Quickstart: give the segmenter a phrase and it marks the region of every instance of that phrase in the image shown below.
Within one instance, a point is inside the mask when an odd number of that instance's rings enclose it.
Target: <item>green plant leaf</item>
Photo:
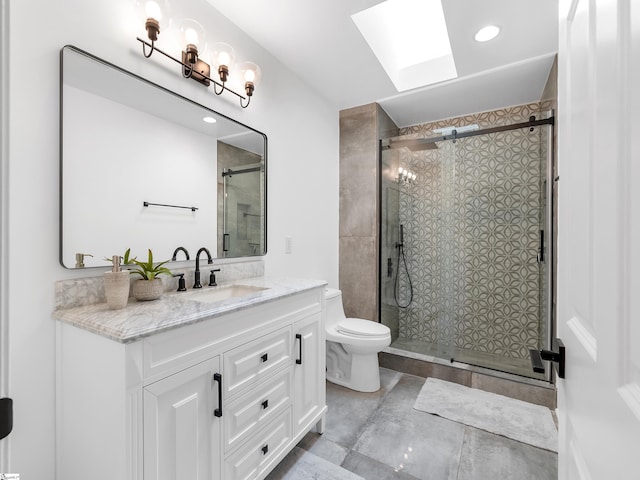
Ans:
[[[130,248],[128,248],[125,252],[123,259],[123,264],[125,264],[125,265],[133,263],[136,259],[135,257],[131,259],[130,258]]]
[[[172,276],[172,272],[167,268],[162,266],[170,260],[162,261],[155,265],[153,263],[153,254],[150,248],[148,251],[147,261],[139,261],[135,258],[129,259],[130,250],[129,248],[125,254],[125,258],[129,260],[129,264],[136,265],[135,269],[130,270],[130,274],[137,274],[146,280],[153,280],[158,276],[162,274]]]

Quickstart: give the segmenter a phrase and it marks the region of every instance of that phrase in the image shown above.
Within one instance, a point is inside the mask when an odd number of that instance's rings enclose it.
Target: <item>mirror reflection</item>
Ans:
[[[204,245],[222,259],[266,254],[266,136],[261,133],[72,46],[65,46],[61,53],[61,235],[60,262],[67,268],[104,267],[108,265],[103,259],[131,248],[133,254],[142,257],[150,247],[157,261],[170,259],[177,247],[183,247],[193,259],[198,249]],[[180,251],[176,260],[186,260],[185,253]]]

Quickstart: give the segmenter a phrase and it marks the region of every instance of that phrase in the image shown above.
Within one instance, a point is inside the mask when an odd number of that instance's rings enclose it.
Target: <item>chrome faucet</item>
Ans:
[[[188,252],[184,247],[180,246],[174,250],[171,260],[172,261],[176,261],[177,254],[181,251],[184,252],[185,256],[186,256],[186,260],[190,260],[190,257]]]
[[[194,278],[195,276],[195,282],[193,288],[203,288],[200,279],[200,267],[199,260],[201,252],[205,252],[208,258],[208,264],[213,264],[213,260],[210,253],[208,249],[203,247],[198,250],[196,257],[196,264]]]

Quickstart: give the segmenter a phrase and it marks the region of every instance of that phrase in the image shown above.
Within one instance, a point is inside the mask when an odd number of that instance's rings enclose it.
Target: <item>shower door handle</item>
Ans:
[[[540,230],[540,235],[539,250],[537,256],[537,262],[540,264],[545,262],[544,247],[544,240],[545,236],[544,234],[544,230]]]
[[[557,373],[559,378],[565,378],[565,360],[566,356],[564,343],[558,338],[554,338],[552,342],[552,350],[540,350],[530,349],[530,357],[533,371],[537,373],[544,373],[545,369],[542,360],[548,360],[557,363]]]

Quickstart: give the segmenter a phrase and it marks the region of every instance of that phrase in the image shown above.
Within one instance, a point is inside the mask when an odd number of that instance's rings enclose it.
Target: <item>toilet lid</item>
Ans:
[[[383,337],[390,334],[390,329],[386,326],[376,322],[357,318],[346,318],[339,322],[336,328],[338,332],[348,335],[364,337]]]

